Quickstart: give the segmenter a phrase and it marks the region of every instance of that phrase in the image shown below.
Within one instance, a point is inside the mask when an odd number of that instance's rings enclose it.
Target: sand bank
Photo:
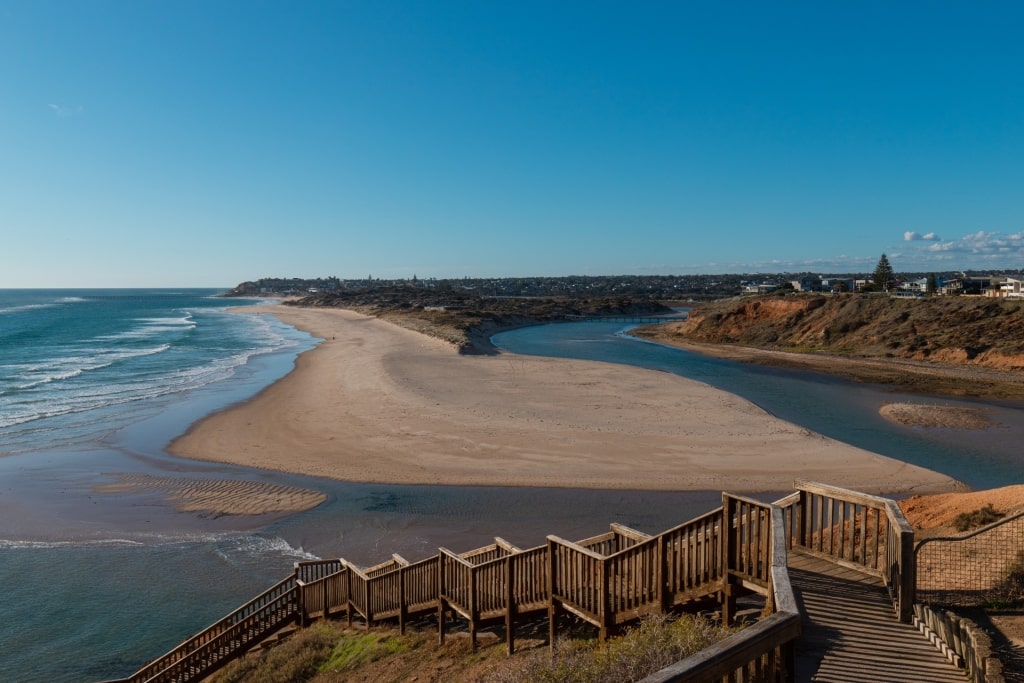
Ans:
[[[613,364],[501,354],[494,356],[460,356],[450,345],[376,319],[343,310],[272,306],[243,309],[246,314],[269,314],[326,340],[298,358],[294,371],[247,403],[204,419],[169,447],[177,455],[359,482],[667,490],[789,491],[795,478],[817,480],[869,492],[932,492],[954,490],[958,485],[949,477],[831,440],[773,417],[742,398],[672,374]]]
[[[290,486],[242,480],[206,479],[191,479],[172,477],[159,477],[136,473],[122,473],[115,476],[117,483],[94,486],[95,493],[156,492],[163,495],[164,499],[174,504],[179,512],[189,512],[205,517],[216,518],[225,515],[261,515],[299,512],[314,508],[325,501],[327,497],[321,492]]]
[[[879,410],[880,415],[889,421],[904,425],[918,427],[979,430],[1006,426],[988,417],[983,409],[979,409],[949,406],[911,403],[890,403],[882,406]]]

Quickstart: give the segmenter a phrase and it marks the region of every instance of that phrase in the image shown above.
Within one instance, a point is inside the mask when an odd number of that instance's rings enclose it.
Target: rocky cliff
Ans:
[[[974,365],[1003,370],[1024,370],[1024,301],[963,297],[938,297],[923,299],[897,299],[881,296],[849,294],[831,296],[801,295],[754,297],[702,305],[691,312],[689,321],[663,330],[662,336],[677,335],[691,342],[741,345],[782,351],[817,352],[860,358],[909,360]]]

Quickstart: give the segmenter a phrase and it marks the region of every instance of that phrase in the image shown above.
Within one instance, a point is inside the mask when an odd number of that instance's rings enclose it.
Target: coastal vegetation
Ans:
[[[989,503],[976,510],[958,514],[953,523],[954,528],[959,532],[965,532],[997,521],[1005,516],[1005,513],[995,510],[991,503]]]
[[[279,644],[235,661],[210,678],[211,683],[339,683],[351,681],[434,681],[508,683],[534,681],[588,683],[623,683],[637,680],[701,650],[734,632],[702,617],[683,614],[675,619],[647,618],[621,636],[603,643],[587,638],[566,640],[553,658],[541,638],[532,646],[509,658],[496,637],[473,653],[466,638],[450,638],[440,646],[433,630],[410,630],[403,635],[394,630],[367,632],[326,621],[298,631]]]

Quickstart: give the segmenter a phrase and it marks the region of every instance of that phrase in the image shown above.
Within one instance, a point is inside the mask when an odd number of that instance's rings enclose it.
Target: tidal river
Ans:
[[[102,429],[77,418],[70,430],[19,431],[14,454],[0,458],[0,580],[6,588],[0,611],[0,681],[87,681],[123,676],[229,612],[287,574],[296,559],[341,556],[367,566],[397,553],[413,561],[434,553],[439,545],[461,552],[488,543],[497,535],[526,548],[542,543],[548,533],[576,539],[602,532],[614,520],[652,533],[668,528],[717,506],[721,492],[630,492],[351,484],[172,458],[162,451],[167,441],[201,416],[248,397],[287,371],[297,352],[309,347],[314,340],[274,327],[267,330],[295,343],[258,354],[219,381],[105,410]],[[877,408],[883,401],[932,400],[891,394],[880,388],[711,359],[625,337],[618,326],[598,322],[531,327],[498,335],[494,342],[510,351],[634,364],[691,377],[744,396],[778,416],[841,440],[946,473],[977,488],[1024,481],[1024,468],[1014,457],[1013,444],[1021,442],[1021,411],[1017,405],[991,405],[992,417],[1009,426],[978,435],[899,428],[877,417]],[[93,495],[92,485],[110,472],[248,479],[301,486],[327,493],[329,501],[310,512],[259,524],[193,518],[153,504]],[[131,314],[140,327],[121,334],[112,342],[138,344],[156,334],[229,334],[254,322],[199,307],[193,296],[144,301],[160,310]],[[80,292],[65,297],[75,305],[98,295]],[[94,338],[110,343],[113,332],[97,330]]]
[[[673,373],[698,380],[748,399],[774,415],[843,442],[950,475],[977,490],[1024,482],[1024,458],[1020,457],[1019,445],[1024,439],[1024,404],[902,394],[878,385],[860,384],[816,373],[771,368],[709,357],[627,336],[622,324],[593,322],[521,328],[496,335],[493,340],[498,347],[517,353],[624,363]],[[879,417],[878,409],[885,403],[908,402],[980,408],[1003,426],[986,430],[921,429],[893,424]]]

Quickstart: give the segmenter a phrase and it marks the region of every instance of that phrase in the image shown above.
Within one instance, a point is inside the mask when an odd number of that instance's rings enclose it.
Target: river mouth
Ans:
[[[709,356],[632,337],[621,324],[592,322],[544,325],[502,332],[491,337],[495,346],[508,352],[628,364],[677,374],[739,395],[778,417],[840,441],[951,476],[974,489],[985,489],[1024,481],[1024,462],[1018,457],[1019,445],[1024,438],[1024,402],[959,398],[894,391],[890,386],[859,383],[824,373],[751,364]],[[899,424],[885,419],[879,412],[884,405],[893,403],[939,406],[946,410],[982,411],[993,424],[990,428],[966,430],[946,427]]]

